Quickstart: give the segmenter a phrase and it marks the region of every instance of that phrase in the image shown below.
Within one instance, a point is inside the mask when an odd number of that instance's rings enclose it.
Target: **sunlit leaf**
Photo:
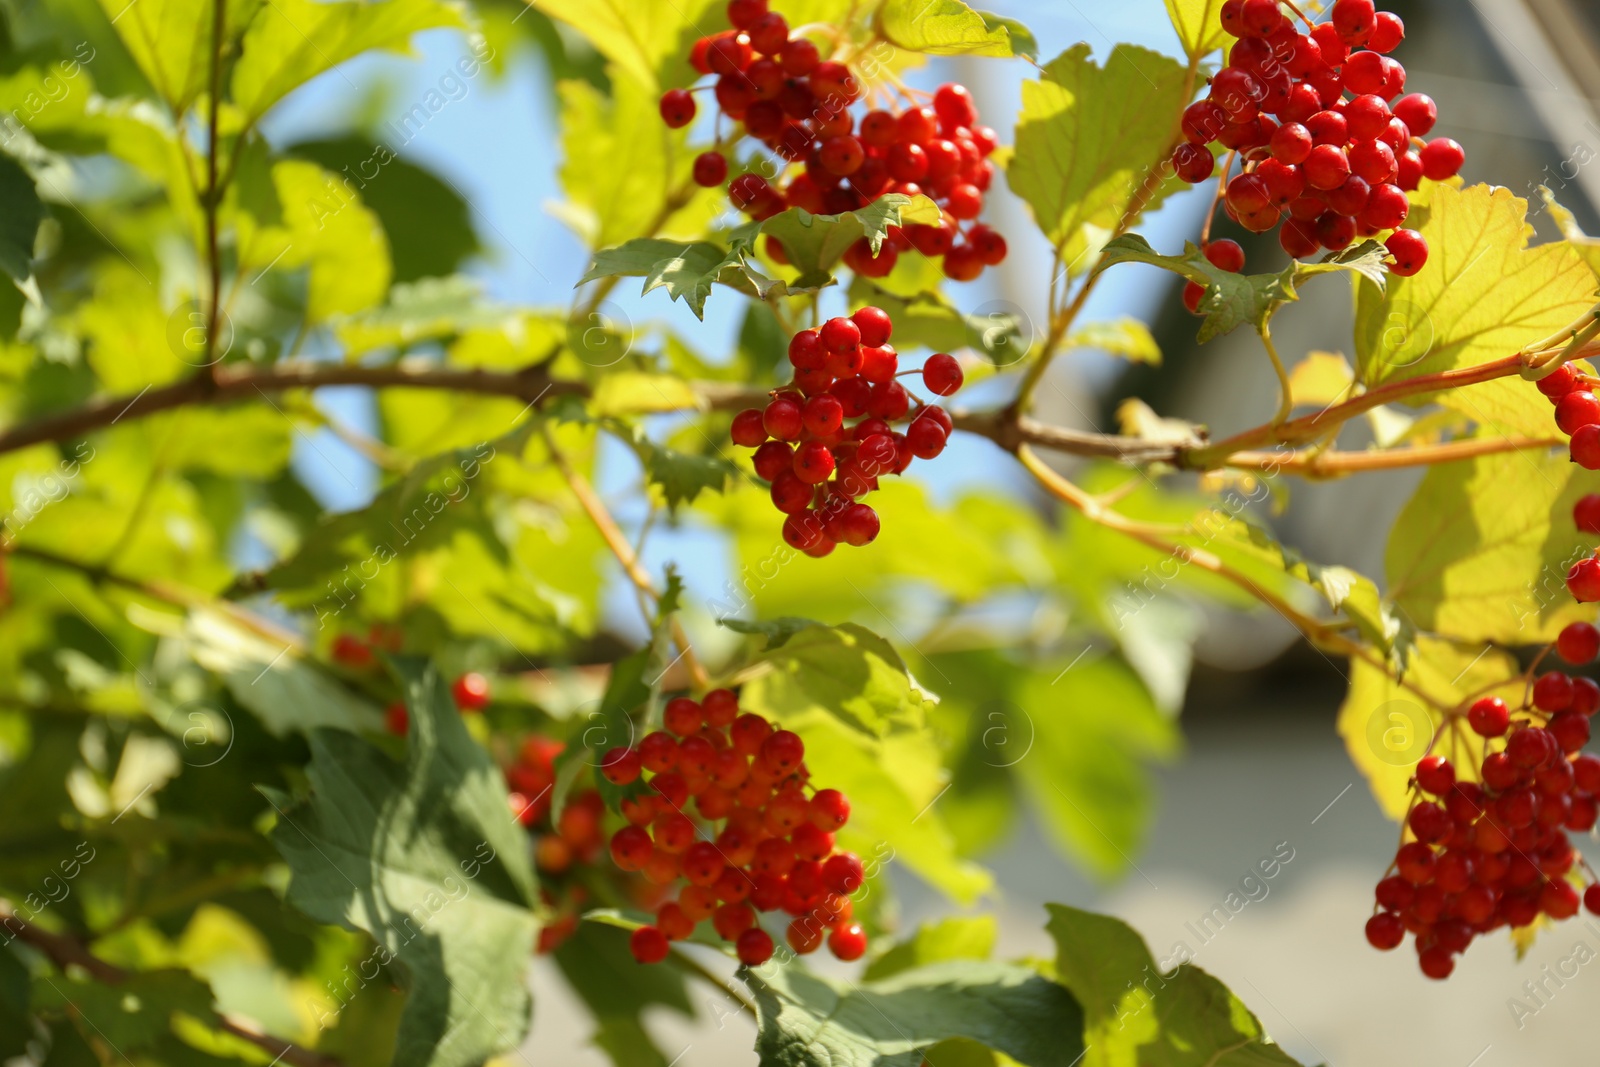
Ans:
[[[961,0],[888,0],[879,11],[879,24],[885,36],[899,48],[938,55],[963,54],[1004,57],[1018,55],[1037,56],[1037,45],[1031,33],[1017,21],[973,9]]]

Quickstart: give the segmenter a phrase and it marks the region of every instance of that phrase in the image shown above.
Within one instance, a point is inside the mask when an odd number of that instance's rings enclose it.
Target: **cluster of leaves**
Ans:
[[[1427,692],[1429,715],[1514,669],[1509,647],[1546,641],[1574,614],[1559,575],[1580,540],[1568,516],[1595,477],[1541,453],[1492,454],[1431,471],[1392,530],[1384,582],[1304,560],[1255,523],[1263,482],[1220,478],[1177,491],[1108,464],[1078,478],[1129,519],[1171,532],[1165,548],[994,485],[939,504],[914,481],[884,486],[881,505],[896,515],[871,551],[804,561],[787,549],[745,461],[728,457],[722,398],[769,387],[800,308],[818,296],[888,309],[901,350],[971,350],[1006,370],[1026,362],[1017,319],[966,313],[911,256],[884,279],[835,277],[845,248],[929,216],[927,200],[893,195],[854,213],[726,225],[717,194],[692,184],[693,134],[655,121],[661,88],[688,83],[692,40],[727,26],[719,0],[536,0],[532,3],[103,0],[100,7],[0,3],[0,410],[16,426],[99,401],[130,416],[0,449],[0,907],[45,935],[0,944],[0,1054],[59,1062],[117,1054],[163,1063],[251,1060],[261,1052],[241,1023],[353,1066],[477,1064],[523,1040],[531,1012],[523,972],[553,909],[506,804],[500,764],[533,731],[565,742],[556,809],[606,745],[658,716],[676,584],[661,597],[644,650],[608,626],[607,530],[590,518],[601,455],[637,480],[639,511],[719,547],[734,578],[681,606],[683,619],[747,706],[802,734],[812,770],[856,806],[842,845],[878,861],[860,916],[889,947],[855,984],[817,978],[795,961],[745,974],[764,1064],[908,1064],[935,1062],[1289,1064],[1247,1009],[1202,971],[1160,976],[1138,936],[1113,920],[1052,906],[1053,961],[993,962],[993,922],[967,918],[899,932],[882,868],[891,860],[961,905],[994,888],[981,857],[1029,810],[1074,863],[1111,878],[1137,853],[1151,813],[1148,767],[1179,753],[1176,717],[1203,611],[1271,601],[1353,635],[1358,654],[1341,726],[1386,808],[1403,811],[1406,771],[1374,757],[1365,735],[1371,710],[1403,693]],[[1210,285],[1201,339],[1269,321],[1316,274],[1347,272],[1358,294],[1354,364],[1328,356],[1293,378],[1296,404],[1323,407],[1414,376],[1473,368],[1559,331],[1591,306],[1599,257],[1583,236],[1530,248],[1525,203],[1499,189],[1426,186],[1413,214],[1439,265],[1414,279],[1386,279],[1374,248],[1265,275],[1221,275],[1197,252],[1163,257],[1130,231],[1176,187],[1158,169],[1206,59],[1221,43],[1212,0],[1166,0],[1186,55],[1068,49],[1026,82],[1006,179],[1031,210],[1070,287],[1137,261]],[[530,41],[554,76],[565,199],[553,210],[591,252],[567,277],[585,288],[571,309],[493,304],[465,272],[481,245],[456,188],[368,127],[288,146],[264,138],[262,121],[303,85],[372,50],[403,51],[427,29],[458,34],[462,78],[497,79]],[[888,70],[934,55],[1037,56],[1026,28],[951,0],[773,0],[792,25],[832,21],[870,37]],[[583,923],[553,960],[595,1021],[597,1044],[620,1063],[665,1063],[640,1020],[651,1004],[692,1013],[682,971],[633,967],[618,927],[627,910]],[[1503,379],[1368,412],[1383,447],[1546,431],[1548,406],[1525,382]],[[624,276],[703,309],[735,293],[748,305],[733,354],[702,354],[664,324],[622,329],[596,310]],[[359,373],[451,372],[497,388],[387,388],[375,393],[375,434],[361,434],[268,374],[308,364]],[[356,444],[376,473],[368,502],[337,514],[292,454],[333,434]],[[1162,355],[1143,325],[1126,321],[1074,327],[1059,342],[1158,364]],[[409,656],[367,673],[331,662],[332,639],[374,626],[394,634]],[[259,374],[242,403],[137,410],[139,396]],[[442,681],[471,668],[498,677],[488,714],[463,722]],[[386,736],[382,707],[404,697],[410,737]],[[67,972],[60,945],[89,946],[101,966]],[[587,887],[597,904],[625,906],[598,873]],[[222,277],[217,333],[209,337],[212,268]]]

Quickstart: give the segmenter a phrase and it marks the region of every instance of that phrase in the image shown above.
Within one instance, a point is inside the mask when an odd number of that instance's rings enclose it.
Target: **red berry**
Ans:
[[[1375,27],[1367,42],[1367,47],[1377,52],[1386,54],[1392,52],[1404,40],[1405,30],[1403,21],[1396,15],[1390,12],[1377,12]]]
[[[839,536],[835,538],[855,547],[863,547],[875,540],[880,530],[880,521],[876,513],[868,504],[856,503],[847,507],[841,512],[837,523]]]
[[[1574,505],[1574,522],[1580,532],[1596,535],[1600,535],[1600,494],[1587,494]]]
[[[804,743],[798,735],[786,730],[780,730],[767,737],[761,744],[760,749],[761,757],[775,769],[786,774],[791,773],[798,768],[804,757]]]
[[[758,476],[769,482],[776,480],[782,473],[792,471],[793,467],[793,447],[786,442],[769,440],[758,448],[753,457],[753,464]]]
[[[839,959],[847,962],[858,959],[865,953],[867,945],[867,936],[861,924],[853,922],[834,927],[828,939],[829,950]]]
[[[718,152],[708,151],[697,156],[693,165],[693,181],[704,187],[718,187],[727,179],[728,165],[726,158]]]
[[[1343,149],[1331,144],[1320,144],[1313,149],[1302,166],[1309,184],[1314,188],[1322,190],[1332,190],[1344,185],[1350,176],[1349,161]]]
[[[1429,754],[1419,762],[1416,773],[1418,784],[1425,792],[1441,797],[1449,793],[1455,784],[1455,774],[1452,766],[1444,756]]]
[[[1586,558],[1575,564],[1567,574],[1566,581],[1569,591],[1579,602],[1588,603],[1600,601],[1600,561],[1593,558]]]
[[[1401,877],[1415,885],[1422,885],[1431,878],[1435,862],[1434,853],[1428,845],[1420,842],[1412,842],[1402,846],[1398,851],[1396,858],[1396,866]]]
[[[1569,664],[1576,666],[1586,665],[1594,660],[1600,653],[1600,630],[1588,622],[1575,622],[1565,627],[1560,633],[1556,641],[1556,649],[1561,658]]]
[[[610,854],[616,866],[625,871],[639,871],[652,855],[653,845],[648,832],[641,827],[629,825],[621,828],[612,837],[610,843]]]
[[[667,730],[680,737],[687,737],[697,732],[704,722],[700,705],[689,697],[677,697],[667,702],[663,714],[663,723]]]
[[[937,353],[928,358],[924,365],[923,376],[924,385],[932,392],[941,396],[950,396],[960,389],[964,380],[964,375],[958,360],[949,354]]]
[[[1245,262],[1245,253],[1237,242],[1226,239],[1210,241],[1203,250],[1207,260],[1220,269],[1232,273],[1237,273],[1243,270]]]
[[[1569,445],[1569,453],[1572,461],[1587,470],[1600,470],[1600,425],[1586,425],[1578,428],[1572,435]]]
[[[1210,178],[1215,170],[1215,158],[1209,150],[1191,142],[1185,142],[1175,149],[1172,158],[1172,163],[1174,170],[1180,179],[1189,184],[1198,184]]]
[[[768,439],[762,412],[755,409],[747,409],[736,415],[732,421],[730,435],[733,442],[739,446],[755,448]]]
[[[1579,389],[1566,393],[1557,403],[1554,420],[1562,432],[1570,435],[1574,433],[1582,426],[1600,424],[1600,398],[1586,389]]]
[[[769,12],[760,16],[745,27],[753,50],[766,56],[781,56],[789,41],[789,27],[787,21],[776,12]]]
[[[1418,232],[1406,229],[1401,229],[1392,234],[1385,243],[1395,262],[1392,269],[1395,274],[1405,277],[1414,276],[1424,267],[1428,259],[1429,249],[1425,238]]]
[[[468,672],[457,679],[452,687],[452,695],[457,706],[463,711],[480,711],[488,705],[490,699],[489,682],[482,674],[475,672]]]
[[[736,943],[736,952],[741,962],[747,966],[758,966],[768,961],[773,954],[774,945],[771,937],[765,930],[755,927],[745,931],[738,936]]]
[[[933,99],[933,107],[942,125],[950,129],[973,126],[977,122],[978,111],[969,91],[964,85],[949,83],[937,87]]]
[[[824,884],[829,890],[845,896],[851,895],[861,886],[864,879],[864,868],[859,858],[852,853],[845,852],[833,855],[824,862],[822,874]]]
[[[1392,110],[1394,115],[1404,123],[1412,136],[1425,137],[1433,128],[1437,120],[1438,112],[1437,106],[1430,96],[1415,92],[1402,97],[1394,103]]]
[[[1403,941],[1405,932],[1404,924],[1398,915],[1386,911],[1373,916],[1367,921],[1365,931],[1367,939],[1373,947],[1386,951],[1395,948]]]
[[[691,93],[682,89],[671,89],[664,93],[660,101],[659,110],[663,121],[671,128],[681,128],[688,125],[694,119],[696,112],[696,104]]]
[[[794,475],[807,485],[815,485],[824,482],[835,472],[835,457],[827,446],[818,440],[810,440],[799,446],[795,453],[793,467]]]
[[[1422,951],[1419,956],[1419,966],[1424,975],[1433,979],[1442,980],[1448,977],[1453,971],[1455,963],[1452,955],[1446,950],[1441,947],[1434,947]]]
[[[820,920],[810,915],[803,915],[791,920],[786,932],[786,938],[790,946],[796,954],[805,955],[815,951],[821,946],[824,938],[824,926]]]
[[[893,326],[888,314],[878,307],[866,306],[857,310],[851,317],[858,330],[858,343],[867,347],[879,347],[884,345],[891,339]]]
[[[1460,171],[1465,159],[1464,149],[1454,140],[1447,138],[1439,138],[1430,142],[1422,148],[1420,154],[1425,176],[1434,181],[1442,181],[1454,176]]]
[[[645,926],[634,930],[630,938],[630,950],[636,961],[642,964],[659,963],[666,958],[670,950],[669,940],[660,930],[652,926]]]
[[[642,769],[642,763],[637,752],[631,748],[617,747],[609,750],[602,759],[601,774],[612,784],[620,786],[626,785],[638,779]]]
[[[1553,712],[1567,709],[1571,704],[1573,693],[1572,679],[1563,672],[1552,671],[1544,674],[1538,678],[1533,687],[1532,695],[1535,706],[1544,711]]]
[[[850,806],[844,794],[836,789],[828,788],[817,791],[810,800],[808,813],[811,822],[820,829],[830,832],[835,832],[846,824],[850,811]]]

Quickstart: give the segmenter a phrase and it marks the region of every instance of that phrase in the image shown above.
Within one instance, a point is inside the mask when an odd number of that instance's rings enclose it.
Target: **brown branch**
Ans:
[[[132,977],[132,973],[97,957],[78,939],[47,931],[18,917],[0,902],[0,927],[13,939],[19,940],[36,948],[64,972],[70,967],[79,967],[99,982],[109,985],[121,985]],[[219,1014],[215,1027],[260,1048],[285,1063],[298,1067],[343,1067],[340,1060],[265,1034],[234,1019]]]
[[[1470,439],[1430,445],[1348,452],[1306,450],[1283,453],[1270,451],[1240,452],[1229,457],[1225,466],[1235,469],[1294,474],[1311,479],[1343,477],[1350,474],[1453,462],[1512,451],[1544,449],[1564,445],[1564,438],[1507,437]]]
[[[125,418],[139,418],[194,404],[233,402],[291,389],[344,385],[384,387],[424,388],[502,396],[532,403],[563,395],[585,395],[589,389],[583,382],[554,380],[539,366],[512,372],[437,367],[412,367],[403,364],[379,367],[303,362],[272,367],[214,368],[216,375],[202,374],[159,387],[148,387],[137,394],[103,398],[74,409],[25,423],[0,433],[0,454],[44,442],[66,439],[112,425]]]

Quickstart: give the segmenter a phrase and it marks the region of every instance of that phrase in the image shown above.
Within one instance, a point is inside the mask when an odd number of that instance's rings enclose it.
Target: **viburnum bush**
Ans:
[[[1557,239],[1534,243],[1530,205],[1437,128],[1468,107],[1407,82],[1405,24],[1370,1],[1165,0],[1173,48],[1074,46],[1046,61],[1025,25],[951,0],[272,0],[107,0],[100,6],[0,4],[0,687],[0,1061],[468,1067],[513,1054],[559,1057],[529,990],[563,982],[601,1053],[619,1064],[670,1064],[656,1017],[747,1018],[762,1065],[1294,1064],[1240,999],[1186,956],[1162,961],[1120,920],[1050,903],[1039,948],[999,960],[990,856],[1024,816],[1063,859],[1099,880],[1126,874],[1149,829],[1152,765],[1174,758],[1194,637],[1218,608],[1283,620],[1349,678],[1336,729],[1401,840],[1341,921],[1351,947],[1414,945],[1422,976],[1501,967],[1470,943],[1507,936],[1518,949],[1600,899],[1581,847],[1600,806],[1600,757],[1585,751],[1600,700],[1599,247],[1546,189],[1536,208]],[[1199,425],[1128,399],[1111,425],[1051,426],[1037,397],[1056,363],[1092,351],[1158,368],[1181,335],[1086,312],[1107,277],[1141,280],[1200,318],[1198,343],[1253,330],[1259,374],[1279,399],[1245,426]],[[406,145],[456,119],[512,71],[546,71],[559,135],[550,241],[491,260],[459,188]],[[1386,534],[1382,576],[1307,558],[1273,530],[1297,483],[1410,470],[1414,492]],[[457,50],[405,106],[387,89],[344,98],[368,52],[405,52],[422,33]],[[1285,354],[1272,327],[1288,303],[1354,301],[1354,335]],[[575,296],[559,308],[489,299],[514,259]],[[1021,83],[1018,114],[983,113],[955,70]],[[897,894],[912,878],[956,913],[910,923]],[[1159,250],[1138,231],[1166,206],[1194,232]],[[486,144],[471,168],[517,167]]]

